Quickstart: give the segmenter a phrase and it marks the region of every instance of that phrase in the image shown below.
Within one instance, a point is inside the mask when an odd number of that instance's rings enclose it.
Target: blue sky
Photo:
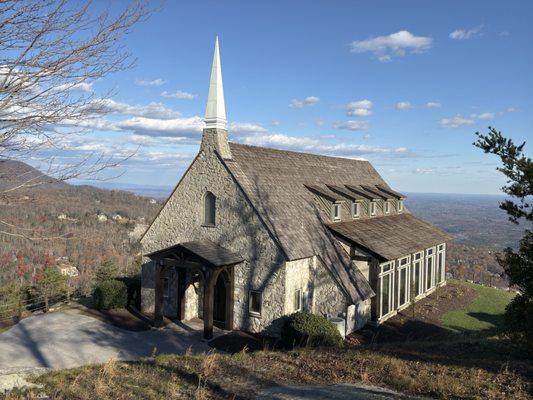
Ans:
[[[135,155],[121,166],[117,183],[172,187],[198,151],[215,35],[219,35],[230,140],[252,144],[370,160],[394,189],[411,192],[496,193],[505,181],[495,169],[498,161],[472,146],[475,131],[485,132],[490,124],[517,141],[533,140],[533,3],[529,1],[364,2],[360,1],[272,1],[268,2],[206,1],[184,2],[166,1],[159,10],[125,37],[125,44],[137,61],[135,67],[95,82],[84,88],[98,95],[112,89],[116,93],[108,103],[111,115],[88,123],[91,131],[69,143],[72,158],[94,150],[120,157],[135,151]]]

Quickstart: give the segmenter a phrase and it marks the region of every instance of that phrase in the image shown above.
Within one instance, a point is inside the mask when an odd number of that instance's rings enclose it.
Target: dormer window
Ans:
[[[215,226],[216,220],[216,197],[212,192],[207,191],[204,195],[203,202],[203,221],[202,226]]]
[[[336,221],[340,220],[341,217],[340,212],[340,204],[338,203],[334,203],[332,207],[332,218],[335,222]]]
[[[375,201],[371,201],[370,204],[370,214],[371,216],[375,216],[376,214],[376,209],[377,203]]]
[[[403,210],[403,200],[399,200],[398,203],[398,212],[402,212]]]
[[[387,199],[384,204],[385,214],[390,214],[390,203]]]
[[[352,217],[355,218],[359,218],[360,214],[360,204],[354,201],[353,203],[352,201]]]

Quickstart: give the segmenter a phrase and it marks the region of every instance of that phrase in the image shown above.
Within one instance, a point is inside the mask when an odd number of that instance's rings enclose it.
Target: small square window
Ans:
[[[398,212],[402,212],[403,210],[403,200],[399,200],[398,203]]]
[[[374,201],[373,200],[370,204],[371,212],[371,216],[375,216],[376,214],[376,202]]]
[[[302,307],[302,293],[301,289],[297,289],[295,290],[294,299],[294,311],[301,311]]]
[[[385,214],[389,214],[390,212],[390,203],[389,201],[385,201],[385,205],[384,203],[385,209]]]
[[[360,207],[359,203],[358,203],[354,201],[352,204],[352,214],[353,218],[358,218],[360,215]]]
[[[340,204],[336,203],[333,204],[332,212],[333,216],[333,220],[340,220],[341,216],[340,215]]]
[[[261,315],[262,307],[262,293],[259,291],[251,290],[249,293],[249,313],[252,315],[256,316],[260,316]]]

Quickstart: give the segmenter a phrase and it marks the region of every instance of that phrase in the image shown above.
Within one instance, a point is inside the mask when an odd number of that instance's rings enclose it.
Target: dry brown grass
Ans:
[[[446,342],[434,343],[412,342],[371,349],[349,347],[342,350],[309,349],[287,352],[262,351],[251,353],[242,352],[232,355],[212,353],[202,355],[162,356],[131,363],[112,361],[102,365],[62,371],[55,371],[38,378],[38,382],[44,385],[44,392],[52,399],[81,399],[85,400],[108,399],[118,400],[127,399],[189,398],[194,399],[242,399],[253,398],[262,387],[286,384],[294,385],[361,382],[391,388],[403,392],[440,398],[492,399],[529,399],[533,374],[533,367],[528,359],[509,355],[509,348],[499,341],[482,345],[466,342],[450,343]],[[31,390],[26,393],[12,393],[7,399],[34,398],[40,391]]]

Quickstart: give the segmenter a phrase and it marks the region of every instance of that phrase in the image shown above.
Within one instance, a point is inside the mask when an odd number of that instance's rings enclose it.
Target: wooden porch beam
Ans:
[[[163,294],[163,272],[164,266],[160,263],[156,261],[155,270],[155,289],[154,302],[155,300],[154,309],[154,325],[157,327],[161,327],[163,324],[163,303],[164,299]]]

